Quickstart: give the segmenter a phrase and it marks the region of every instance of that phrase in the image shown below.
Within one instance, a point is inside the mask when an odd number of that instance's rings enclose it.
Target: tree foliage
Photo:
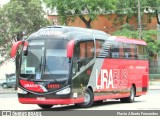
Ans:
[[[44,0],[45,3],[51,8],[57,8],[58,15],[60,16],[62,22],[66,23],[67,25],[67,17],[69,16],[75,18],[73,17],[77,16],[85,23],[86,27],[91,28],[91,23],[96,17],[98,15],[105,12],[105,11],[110,10],[114,10],[116,7],[116,0]],[[87,17],[84,16],[87,15]]]
[[[16,40],[21,40],[22,38],[22,33],[25,32],[29,33],[33,32],[37,30],[41,27],[46,25],[46,19],[44,19],[44,13],[42,9],[41,2],[40,0],[11,0],[10,2],[3,7],[4,11],[4,15],[9,22],[9,29],[8,27],[9,32],[13,37]]]
[[[74,17],[77,16],[85,23],[86,27],[92,28],[91,27],[91,22],[95,19],[97,15],[102,14],[114,13],[119,14],[127,14],[127,17],[126,22],[129,22],[131,16],[136,15],[137,17],[138,9],[138,0],[42,0],[51,8],[57,8],[58,15],[59,15],[62,22],[63,23],[67,24],[67,18],[72,17],[74,21]],[[155,10],[158,9],[160,2],[160,0],[140,0],[141,8],[141,14],[145,13],[143,12],[145,11],[149,13],[154,13]],[[151,17],[156,14],[150,14],[149,16]],[[87,17],[84,16],[87,15]]]
[[[122,12],[125,13],[123,12],[128,13],[137,13],[138,11],[138,0],[121,0],[117,0],[117,6],[116,4],[118,12],[118,13]],[[152,12],[148,10],[152,10],[150,9],[155,10],[159,7],[160,1],[160,0],[139,0],[140,1],[140,5],[141,11],[142,12],[145,10],[149,12]]]
[[[131,17],[131,16],[136,15],[137,17],[138,11],[138,0],[118,0],[117,0],[116,4],[117,2],[116,8],[117,6],[116,13],[121,14],[127,14],[127,17],[126,22],[130,22],[129,21]],[[140,1],[141,15],[141,16],[145,13],[151,13],[149,14],[147,15],[151,18],[153,16],[155,16],[155,11],[160,8],[160,0],[139,0]]]
[[[4,49],[8,49],[7,46],[8,48],[11,44],[13,40],[14,41],[22,40],[23,34],[25,32],[27,34],[34,32],[40,28],[47,25],[48,23],[47,19],[44,18],[44,12],[41,5],[41,1],[39,0],[10,0],[10,2],[5,5],[1,8],[0,9],[0,47],[3,47]]]

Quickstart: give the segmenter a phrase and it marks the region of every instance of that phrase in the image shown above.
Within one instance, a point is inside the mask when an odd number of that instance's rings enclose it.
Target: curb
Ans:
[[[160,90],[160,86],[151,86],[150,85],[149,90]]]
[[[8,94],[17,93],[17,91],[2,91],[4,92],[0,92],[0,94]]]
[[[18,93],[16,92],[18,91],[13,88],[3,89],[5,88],[0,88],[0,94],[5,94]]]

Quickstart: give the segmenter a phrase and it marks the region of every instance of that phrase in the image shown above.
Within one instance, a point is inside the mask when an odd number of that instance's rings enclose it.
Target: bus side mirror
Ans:
[[[74,47],[74,40],[72,40],[68,42],[67,49],[67,56],[68,58],[72,58],[73,57]]]
[[[19,47],[22,43],[22,41],[18,41],[14,43],[13,43],[10,54],[10,57],[13,58],[16,56],[17,51]]]
[[[14,43],[13,43],[10,54],[10,57],[13,58],[16,56],[17,51],[19,47],[19,46],[23,44],[24,48],[23,46],[23,51],[27,50],[28,48],[28,42],[26,41],[18,41]]]

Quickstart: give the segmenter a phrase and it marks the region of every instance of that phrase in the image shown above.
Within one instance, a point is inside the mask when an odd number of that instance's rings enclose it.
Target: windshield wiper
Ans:
[[[44,47],[42,47],[42,52],[40,64],[40,68],[41,76],[43,76],[44,72],[45,74],[46,66],[46,48]],[[51,77],[53,79],[57,82],[57,80],[55,78]]]
[[[40,66],[41,75],[43,75],[45,71],[46,63],[46,48],[44,46],[42,49],[42,53],[41,57]]]

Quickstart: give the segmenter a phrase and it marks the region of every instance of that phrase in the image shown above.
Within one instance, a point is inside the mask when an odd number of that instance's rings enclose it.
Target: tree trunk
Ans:
[[[85,24],[87,28],[91,28],[91,24],[92,20],[91,17],[88,21],[83,17],[85,16],[79,15],[79,17]]]
[[[158,17],[158,10],[156,10],[156,14],[157,22],[160,26],[160,19]]]

